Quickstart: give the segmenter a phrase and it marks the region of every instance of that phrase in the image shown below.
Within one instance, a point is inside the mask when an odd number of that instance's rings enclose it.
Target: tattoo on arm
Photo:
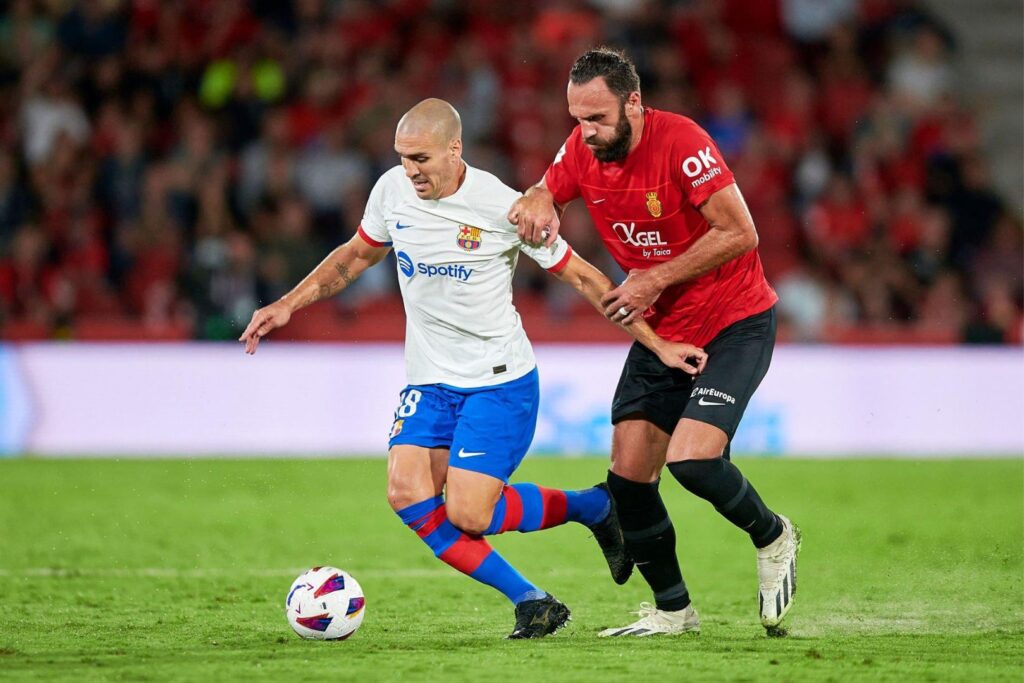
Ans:
[[[351,276],[348,266],[344,264],[340,263],[335,263],[334,266],[341,279],[348,285],[352,283],[355,278]]]
[[[351,284],[356,278],[350,274],[350,271],[347,265],[335,262],[334,267],[339,277],[326,284],[320,284],[317,293],[313,295],[306,301],[306,305],[311,304],[317,301],[331,297],[345,287]]]
[[[335,264],[335,269],[340,276],[328,283],[319,284],[316,292],[310,295],[302,304],[302,306],[307,306],[321,300],[326,299],[331,297],[343,288],[353,282],[355,278],[350,275],[347,266],[340,264]]]

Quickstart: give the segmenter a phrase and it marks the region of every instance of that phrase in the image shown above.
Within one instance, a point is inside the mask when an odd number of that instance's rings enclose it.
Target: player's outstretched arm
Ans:
[[[288,323],[292,314],[297,310],[338,293],[358,278],[366,269],[382,260],[391,248],[370,246],[358,233],[346,243],[337,247],[293,289],[277,301],[255,311],[249,324],[239,339],[245,346],[245,352],[251,355],[255,352],[261,338],[271,331]]]
[[[680,369],[689,374],[694,375],[702,372],[707,360],[707,353],[702,349],[689,344],[668,341],[661,338],[641,317],[629,325],[619,323],[620,327],[657,355],[666,366]],[[602,296],[613,288],[612,281],[598,269],[574,252],[563,270],[556,273],[556,277],[571,285],[591,303],[599,313],[603,313]]]
[[[733,183],[715,192],[699,209],[709,225],[709,230],[679,256],[648,269],[631,271],[626,282],[610,292],[603,301],[605,315],[614,321],[632,322],[654,303],[666,287],[694,279],[731,260],[755,248],[759,241],[752,217],[737,186]]]
[[[542,177],[540,182],[530,188],[514,202],[507,216],[509,222],[517,226],[517,234],[522,241],[532,246],[544,245],[550,247],[554,242],[559,232],[561,215],[565,207],[555,203],[551,193]]]

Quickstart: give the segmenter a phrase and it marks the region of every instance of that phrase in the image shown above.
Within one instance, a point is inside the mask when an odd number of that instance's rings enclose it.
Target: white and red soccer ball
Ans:
[[[365,599],[361,587],[351,575],[335,567],[315,567],[301,575],[293,582],[286,599],[286,615],[292,628],[301,638],[321,640],[343,640],[349,637],[361,626],[365,613]]]

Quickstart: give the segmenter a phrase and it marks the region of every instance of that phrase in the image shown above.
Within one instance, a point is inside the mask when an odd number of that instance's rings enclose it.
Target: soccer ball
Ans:
[[[292,628],[301,638],[321,640],[343,640],[351,636],[361,626],[365,613],[365,599],[361,587],[351,575],[335,567],[315,567],[300,575],[292,584],[286,599],[286,615]]]

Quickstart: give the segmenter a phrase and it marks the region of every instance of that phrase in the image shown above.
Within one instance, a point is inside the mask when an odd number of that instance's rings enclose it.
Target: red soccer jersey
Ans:
[[[682,254],[710,228],[697,208],[716,192],[735,181],[713,140],[692,119],[644,107],[645,122],[639,145],[621,162],[599,162],[583,142],[577,125],[545,174],[545,181],[559,205],[581,196],[609,252],[624,271],[648,268]],[[704,346],[729,324],[769,309],[778,298],[766,280],[757,251],[752,250],[693,280],[668,287],[643,316],[662,338]]]

